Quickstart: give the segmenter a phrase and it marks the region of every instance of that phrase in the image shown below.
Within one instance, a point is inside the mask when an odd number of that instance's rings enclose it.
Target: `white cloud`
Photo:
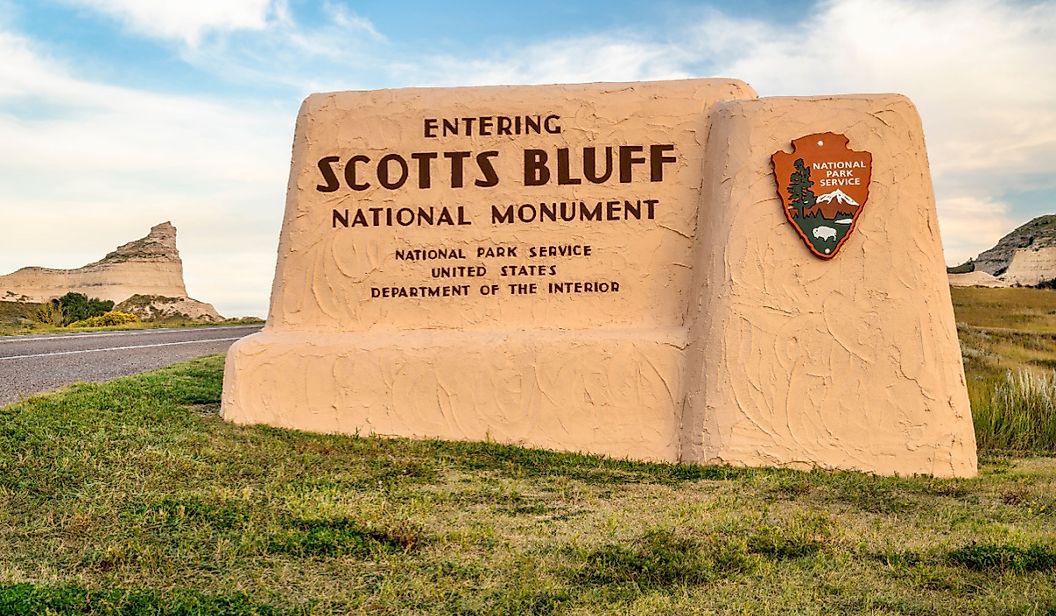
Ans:
[[[216,302],[221,312],[262,312],[274,264],[295,108],[274,110],[256,105],[229,105],[176,96],[168,96],[80,80],[67,68],[44,59],[25,38],[0,32],[0,113],[0,132],[4,137],[0,153],[0,211],[19,225],[6,234],[0,254],[0,274],[28,265],[73,268],[97,259],[119,244],[144,235],[152,224],[171,219],[178,228],[188,288],[193,296]],[[260,297],[252,303],[237,299],[250,296]],[[33,255],[34,263],[25,263],[26,255]],[[2,109],[21,109],[16,115]]]
[[[263,31],[242,31],[204,39],[195,45],[184,45],[179,52],[183,60],[201,70],[213,73],[225,80],[237,83],[282,87],[292,91],[297,99],[313,91],[382,87],[393,67],[400,65],[385,36],[378,31],[371,21],[352,12],[342,5],[327,1],[321,6],[326,18],[319,26],[307,27],[297,22],[283,5],[278,5],[274,16]]]
[[[262,30],[267,26],[269,19],[279,14],[285,14],[285,4],[276,5],[272,0],[66,0],[72,4],[82,6],[103,13],[119,20],[134,32],[153,37],[180,40],[194,46],[206,33],[242,30]]]

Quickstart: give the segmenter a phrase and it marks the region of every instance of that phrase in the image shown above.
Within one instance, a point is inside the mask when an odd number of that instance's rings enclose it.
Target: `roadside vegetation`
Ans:
[[[335,436],[227,424],[218,416],[223,359],[215,356],[112,382],[78,385],[0,409],[0,614],[420,614],[770,613],[775,614],[1056,614],[1056,452],[1039,431],[1052,399],[1051,367],[1039,362],[1050,350],[1045,337],[1000,335],[997,314],[1016,312],[1007,302],[954,290],[974,401],[988,400],[994,426],[982,429],[980,477],[967,480],[877,477],[858,473],[646,464],[488,444]],[[1022,331],[1044,331],[1049,309],[1039,304],[1020,326]],[[1005,393],[996,393],[1006,378],[1017,379]],[[991,378],[995,388],[984,395],[982,383]]]
[[[92,298],[80,293],[71,292],[48,303],[37,303],[14,301],[0,301],[0,336],[48,333],[66,333],[83,331],[212,326],[221,325],[247,325],[263,323],[262,319],[248,317],[211,322],[184,318],[153,318],[149,316],[144,320],[137,315],[123,310],[116,310],[113,301]]]
[[[114,310],[114,301],[91,298],[81,293],[69,292],[60,297],[44,303],[12,302],[0,302],[0,333],[20,333],[26,330],[47,331],[57,331],[64,328],[104,327],[137,323],[141,320],[136,315]]]

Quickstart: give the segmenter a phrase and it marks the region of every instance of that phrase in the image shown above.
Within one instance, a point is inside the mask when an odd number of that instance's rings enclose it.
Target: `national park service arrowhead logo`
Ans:
[[[809,135],[793,140],[793,152],[777,151],[772,156],[772,162],[785,215],[814,255],[826,260],[834,257],[847,241],[857,224],[868,197],[872,157],[869,152],[848,149],[848,138],[841,134],[827,132]]]

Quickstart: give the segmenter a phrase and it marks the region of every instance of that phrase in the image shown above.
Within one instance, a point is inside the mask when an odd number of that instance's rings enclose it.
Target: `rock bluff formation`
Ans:
[[[961,265],[948,269],[950,283],[956,286],[974,286],[1003,287],[1017,285],[1030,286],[1056,279],[1056,215],[1045,215],[1036,218],[1017,228],[999,240],[995,246],[979,254],[977,258]]]
[[[0,277],[0,300],[32,302],[46,302],[72,291],[89,296],[120,303],[136,295],[175,298],[192,302],[204,318],[218,320],[222,318],[211,305],[189,299],[184,282],[182,264],[176,244],[176,229],[169,221],[153,226],[145,237],[120,246],[100,260],[76,269],[57,269],[38,267],[26,267]]]
[[[222,320],[221,316],[216,312],[212,305],[188,297],[173,297],[142,295],[137,294],[117,304],[114,309],[120,311],[135,314],[145,321],[171,320],[216,321]]]

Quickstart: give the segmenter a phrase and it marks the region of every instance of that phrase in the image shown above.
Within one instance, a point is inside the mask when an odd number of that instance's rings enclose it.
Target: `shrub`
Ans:
[[[82,321],[96,316],[100,316],[112,310],[115,302],[108,300],[101,300],[97,298],[89,298],[83,293],[69,292],[52,302],[60,308],[63,316],[63,324],[68,326],[75,322]]]
[[[139,317],[133,314],[119,311],[111,311],[104,314],[73,322],[69,324],[69,327],[79,328],[80,327],[97,327],[121,325],[140,321]]]
[[[47,326],[52,326],[61,327],[64,321],[62,309],[57,302],[47,302],[37,308],[33,315],[33,319],[36,323]]]
[[[980,449],[1046,452],[1056,452],[1056,372],[1040,373],[1022,370],[1017,373],[1007,372],[1003,381],[997,383],[989,399],[973,408],[973,414],[977,439]]]

